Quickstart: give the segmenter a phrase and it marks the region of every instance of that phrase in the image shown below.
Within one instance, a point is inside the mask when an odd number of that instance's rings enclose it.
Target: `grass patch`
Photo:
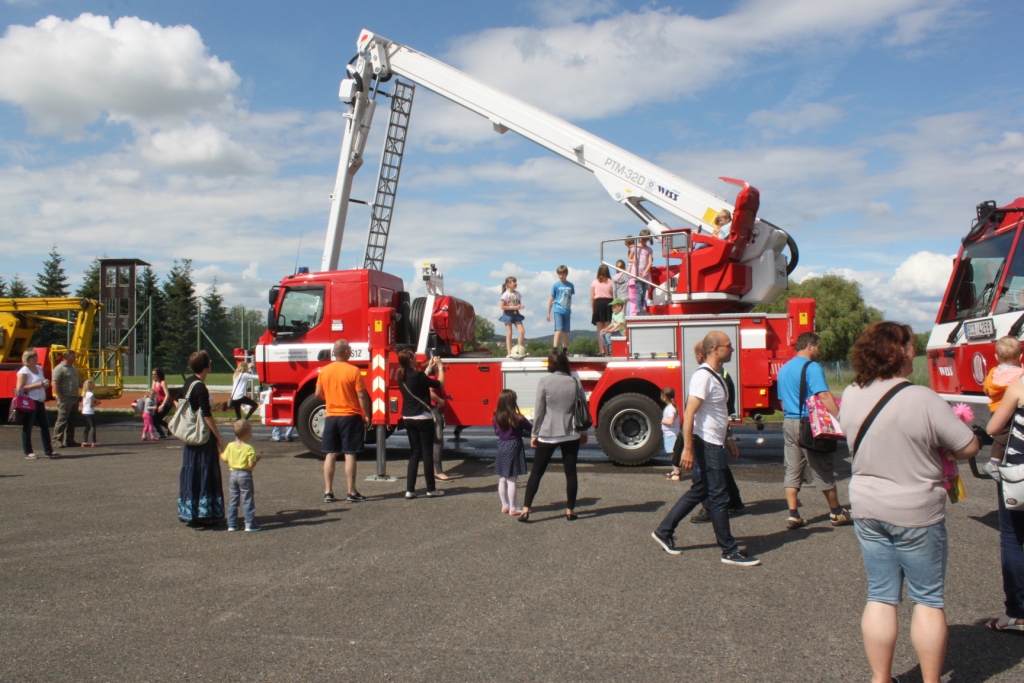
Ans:
[[[207,385],[221,386],[233,384],[233,373],[210,373],[206,380]],[[148,385],[150,381],[149,376],[127,376],[123,377],[125,385]],[[178,386],[182,385],[184,381],[180,375],[176,375],[166,374],[166,380],[169,386]]]

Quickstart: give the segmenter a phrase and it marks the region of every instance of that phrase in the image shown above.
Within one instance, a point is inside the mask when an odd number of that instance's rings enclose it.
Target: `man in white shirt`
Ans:
[[[732,438],[728,437],[728,392],[722,374],[723,365],[732,358],[733,348],[728,336],[718,331],[712,331],[704,338],[705,362],[692,374],[683,421],[684,447],[680,461],[681,469],[693,469],[697,463],[691,488],[681,497],[652,535],[665,551],[674,555],[683,552],[675,546],[674,535],[679,522],[707,499],[717,543],[721,547],[723,563],[744,566],[753,566],[761,563],[758,559],[749,557],[740,551],[731,531],[727,509],[729,499],[726,476],[727,466],[727,454],[734,458],[738,457],[738,450]]]

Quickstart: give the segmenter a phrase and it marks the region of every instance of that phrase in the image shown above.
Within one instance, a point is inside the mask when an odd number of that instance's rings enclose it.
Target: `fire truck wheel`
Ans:
[[[645,395],[634,393],[624,393],[611,399],[600,409],[597,432],[597,439],[606,455],[615,462],[622,465],[640,465],[646,463],[659,453],[662,441],[660,427],[661,411],[656,401]]]
[[[326,415],[325,402],[314,394],[310,394],[302,403],[299,408],[296,423],[300,438],[310,452],[319,457],[325,456],[321,449],[322,427]]]

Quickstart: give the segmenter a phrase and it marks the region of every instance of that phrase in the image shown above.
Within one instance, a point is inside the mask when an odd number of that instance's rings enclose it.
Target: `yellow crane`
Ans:
[[[120,398],[123,388],[123,354],[128,350],[121,346],[102,349],[89,349],[98,313],[104,307],[96,301],[85,298],[0,298],[0,400],[13,397],[14,375],[21,364],[22,353],[31,347],[31,340],[43,321],[73,326],[70,346],[52,345],[40,360],[47,372],[60,363],[62,354],[70,349],[76,353],[76,367],[82,380],[90,378],[96,383],[95,395],[102,399]],[[74,322],[48,314],[77,311]]]

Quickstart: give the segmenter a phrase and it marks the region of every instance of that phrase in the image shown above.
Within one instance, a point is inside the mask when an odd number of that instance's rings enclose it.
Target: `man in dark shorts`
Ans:
[[[356,490],[357,454],[363,450],[366,430],[370,426],[371,410],[369,398],[359,369],[347,362],[351,356],[351,348],[347,340],[339,339],[333,345],[334,362],[322,368],[316,384],[316,396],[325,399],[326,409],[322,439],[322,448],[326,455],[324,465],[325,503],[336,502],[333,487],[336,459],[339,454],[344,454],[345,472],[349,502],[358,502],[366,499]]]

